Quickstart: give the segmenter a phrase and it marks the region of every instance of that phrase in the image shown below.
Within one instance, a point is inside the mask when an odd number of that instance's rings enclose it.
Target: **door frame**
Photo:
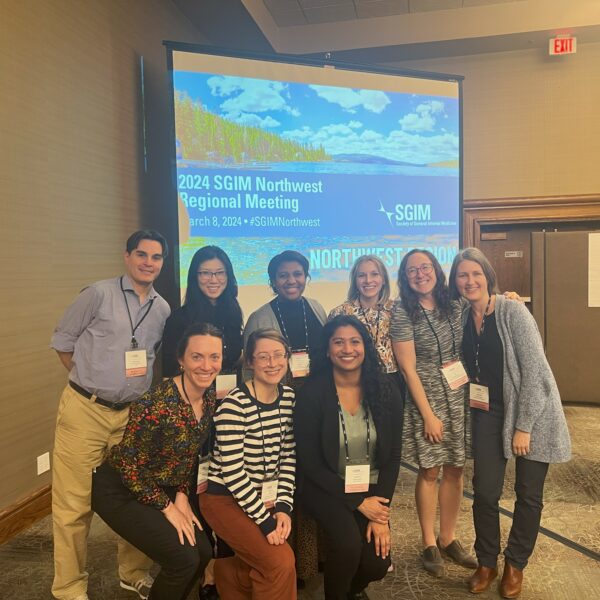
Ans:
[[[481,227],[490,224],[503,224],[510,225],[532,223],[553,223],[600,220],[600,194],[579,195],[501,198],[483,199],[465,199],[463,203],[463,247],[479,247]]]

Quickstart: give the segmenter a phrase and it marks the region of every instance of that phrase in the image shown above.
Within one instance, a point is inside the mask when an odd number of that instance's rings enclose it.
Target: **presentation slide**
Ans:
[[[309,259],[311,282],[306,294],[315,297],[328,309],[344,301],[350,268],[357,257],[366,254],[379,254],[394,281],[401,258],[414,247],[430,249],[447,270],[459,245],[460,183],[460,134],[460,82],[239,58],[172,50],[176,172],[180,239],[179,254],[181,291],[185,293],[187,270],[193,253],[207,243],[222,247],[230,256],[240,288],[240,298],[246,315],[271,297],[267,284],[267,264],[272,257],[287,248],[299,251]]]

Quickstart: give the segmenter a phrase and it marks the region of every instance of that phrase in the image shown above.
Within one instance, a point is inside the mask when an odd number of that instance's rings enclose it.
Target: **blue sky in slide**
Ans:
[[[459,138],[458,99],[445,97],[409,94],[374,90],[294,83],[215,74],[175,71],[174,84],[176,92],[185,93],[207,110],[228,120],[244,125],[258,127],[287,139],[317,147],[321,146],[330,154],[367,154],[415,164],[422,164],[458,160]]]

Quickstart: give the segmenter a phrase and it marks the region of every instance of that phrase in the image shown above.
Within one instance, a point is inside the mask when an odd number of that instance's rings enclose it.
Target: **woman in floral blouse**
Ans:
[[[398,370],[389,333],[393,303],[390,297],[391,293],[389,275],[383,262],[377,255],[363,255],[355,261],[350,274],[350,285],[347,296],[347,301],[333,309],[328,316],[328,321],[339,315],[350,315],[355,317],[365,325],[372,339],[379,358],[381,369],[400,390],[403,396],[405,385],[403,379]]]
[[[178,600],[186,598],[195,580],[200,577],[212,555],[211,545],[201,527],[195,504],[188,499],[196,493],[198,454],[210,432],[216,402],[212,384],[221,368],[223,351],[222,333],[212,325],[202,322],[191,326],[182,336],[177,353],[181,374],[160,383],[132,404],[129,421],[122,441],[111,449],[107,461],[94,472],[92,490],[92,507],[113,530],[159,564],[161,569],[150,590],[151,600]],[[147,590],[136,590],[143,597]]]

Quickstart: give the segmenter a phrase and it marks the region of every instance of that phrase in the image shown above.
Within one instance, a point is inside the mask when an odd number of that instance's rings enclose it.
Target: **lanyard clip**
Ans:
[[[138,349],[139,346],[135,336],[132,336],[131,341],[131,348],[134,350]]]

